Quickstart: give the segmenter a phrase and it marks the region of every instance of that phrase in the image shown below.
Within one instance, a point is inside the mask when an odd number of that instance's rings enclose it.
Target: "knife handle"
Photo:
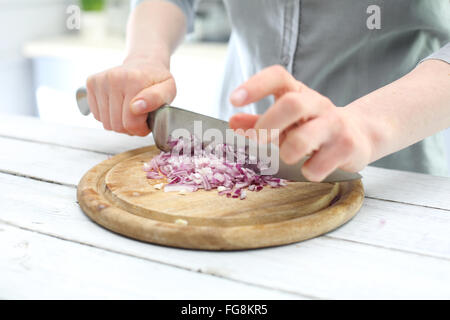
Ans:
[[[76,99],[79,110],[82,115],[86,116],[90,114],[90,110],[87,99],[87,91],[85,87],[80,87],[76,92]]]
[[[80,87],[76,92],[76,99],[79,110],[82,115],[87,116],[91,113],[87,98],[87,89],[84,87]],[[153,131],[154,120],[155,112],[157,111],[153,111],[148,114],[147,123],[148,126],[151,131]]]

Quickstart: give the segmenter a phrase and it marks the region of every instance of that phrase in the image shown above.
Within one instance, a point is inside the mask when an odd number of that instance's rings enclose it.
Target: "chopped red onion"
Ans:
[[[149,179],[167,179],[168,183],[164,187],[164,192],[177,192],[181,193],[192,192],[202,189],[208,190],[217,189],[219,194],[234,198],[246,199],[247,195],[244,187],[251,191],[261,191],[264,185],[268,185],[274,188],[286,186],[287,180],[265,175],[260,175],[248,167],[241,166],[237,161],[245,160],[245,164],[255,160],[245,153],[245,149],[241,148],[236,151],[231,145],[223,144],[218,144],[213,147],[204,145],[193,136],[191,139],[181,139],[168,141],[173,152],[162,152],[144,165],[143,169]],[[258,161],[256,168],[267,168],[270,163]]]
[[[156,172],[152,171],[147,171],[147,178],[154,179],[162,179],[165,177]]]

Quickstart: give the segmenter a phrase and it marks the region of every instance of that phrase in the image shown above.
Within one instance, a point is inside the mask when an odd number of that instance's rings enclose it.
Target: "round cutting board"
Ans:
[[[286,244],[296,242],[318,236],[336,228],[351,219],[361,207],[364,196],[361,180],[337,183],[315,183],[289,182],[286,187],[274,188],[267,186],[259,192],[247,191],[247,198],[243,200],[219,196],[217,190],[206,191],[201,190],[183,195],[176,192],[165,192],[152,186],[163,181],[147,179],[142,165],[160,152],[154,145],[125,152],[102,162],[86,173],[79,183],[77,194],[79,203],[82,209],[92,220],[113,231],[129,237],[157,244],[193,249],[222,250],[248,249]]]

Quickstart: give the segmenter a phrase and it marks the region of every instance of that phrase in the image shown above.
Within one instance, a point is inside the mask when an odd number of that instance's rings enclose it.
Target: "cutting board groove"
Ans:
[[[207,191],[202,190],[184,195],[155,189],[153,185],[161,181],[147,179],[142,164],[157,155],[159,151],[154,145],[122,153],[102,162],[87,172],[78,185],[77,197],[82,210],[95,222],[113,231],[132,238],[158,244],[186,248],[212,250],[227,250],[246,249],[280,245],[305,240],[322,234],[334,229],[351,219],[361,207],[364,196],[361,180],[339,183],[311,183],[289,182],[287,187],[279,188],[266,187],[260,192],[247,191],[247,198],[243,200],[219,196],[216,190]]]

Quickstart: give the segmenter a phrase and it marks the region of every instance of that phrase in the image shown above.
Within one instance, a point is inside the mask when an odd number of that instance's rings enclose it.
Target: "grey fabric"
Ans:
[[[230,92],[255,73],[270,65],[281,64],[296,78],[329,98],[338,106],[342,106],[405,75],[424,59],[437,58],[448,62],[449,46],[439,49],[450,40],[450,0],[342,0],[338,1],[320,0],[224,0],[231,21],[232,29],[220,98],[221,117],[226,120],[233,114],[239,112],[263,114],[273,102],[273,98],[269,97],[242,109],[233,108],[229,102]],[[373,165],[382,167],[441,175],[448,175],[442,132],[396,153],[376,161]],[[380,9],[381,29],[368,29],[367,21],[374,13],[367,9],[375,4]],[[191,1],[171,1],[183,7],[191,5]]]
[[[446,45],[436,52],[430,55],[420,62],[425,61],[430,59],[434,59],[441,60],[450,64],[450,42],[446,44]],[[450,25],[450,20],[449,23]]]

